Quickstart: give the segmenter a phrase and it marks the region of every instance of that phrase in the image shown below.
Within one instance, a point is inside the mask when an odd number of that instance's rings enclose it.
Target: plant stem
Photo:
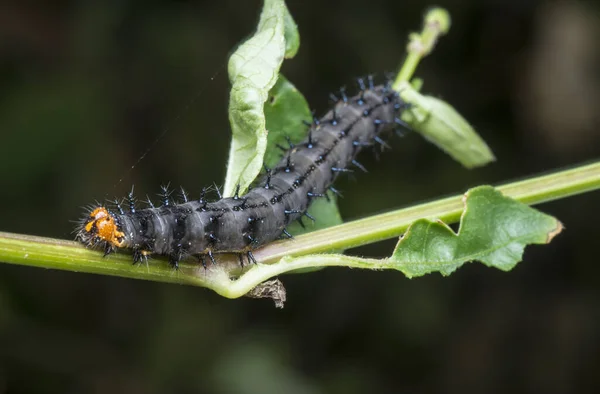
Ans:
[[[293,242],[282,241],[273,243],[255,252],[255,256],[265,263],[272,263],[285,256],[295,256],[351,248],[399,236],[404,233],[411,223],[420,218],[439,219],[447,223],[454,223],[458,221],[463,209],[462,194],[378,215],[298,236]],[[590,191],[600,189],[600,161],[595,163],[496,187],[505,195],[527,204],[533,205]]]
[[[407,47],[408,55],[392,87],[395,91],[400,91],[403,83],[409,81],[412,77],[421,59],[432,51],[439,37],[447,33],[450,27],[450,17],[447,11],[441,8],[434,8],[427,12],[425,16],[423,29],[421,33],[412,33],[409,37],[409,43]]]
[[[239,263],[235,256],[223,255],[219,257],[219,264],[208,266],[206,270],[196,262],[182,262],[178,271],[171,269],[164,259],[141,266],[132,266],[130,254],[119,253],[105,257],[100,252],[87,249],[76,242],[0,232],[0,261],[8,263],[78,272],[84,272],[207,287],[226,297],[234,298],[242,295],[254,286],[274,275],[300,268],[320,266],[350,266],[360,268],[377,268],[377,261],[369,259],[357,260],[352,264],[342,256],[298,259],[288,266],[283,259],[279,264],[274,264],[286,256],[299,256],[349,248],[399,236],[404,233],[410,224],[420,218],[436,218],[450,224],[459,220],[463,207],[461,194],[451,197],[402,209],[302,235],[290,240],[271,243],[253,253],[259,262],[234,282],[229,277],[238,275],[240,270]],[[600,161],[593,163],[497,187],[506,195],[527,204],[536,204],[600,189]]]

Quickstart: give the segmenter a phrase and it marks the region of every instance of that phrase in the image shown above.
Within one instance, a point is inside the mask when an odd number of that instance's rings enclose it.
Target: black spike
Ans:
[[[301,217],[297,219],[297,221],[304,230],[306,228],[304,223],[303,222]]]
[[[372,143],[368,142],[363,142],[358,140],[354,140],[356,141],[353,141],[353,146],[358,147],[368,147],[372,146]]]
[[[180,186],[180,194],[181,198],[185,204],[186,203],[188,202],[188,196],[186,192],[182,186]]]
[[[201,207],[202,210],[206,210],[207,205],[206,196],[206,188],[202,188],[200,196],[200,200],[199,198],[198,202],[203,205]]]
[[[296,146],[295,145],[292,141],[290,137],[286,135],[285,138],[289,146],[289,149],[292,149]]]
[[[256,243],[256,239],[249,234],[246,234],[245,237],[249,242],[250,244],[254,244]]]
[[[374,88],[374,76],[371,74],[367,76],[368,85],[370,90],[373,90]]]
[[[307,145],[306,145],[308,149],[312,149],[314,146],[314,142],[312,138],[312,129],[310,129],[308,135],[308,140]]]
[[[366,168],[360,163],[356,160],[352,160],[352,164],[359,168],[360,169],[364,172],[368,172]]]
[[[321,125],[320,124],[320,121],[316,115],[316,113],[313,109],[312,114],[313,118],[312,125],[317,126]]]
[[[284,152],[286,152],[289,150],[280,144],[276,144],[276,147]]]
[[[271,187],[271,183],[270,185],[271,179],[271,169],[265,167],[266,173],[267,176],[265,177],[267,178],[264,187],[266,189],[270,189]]]
[[[219,188],[216,184],[216,182],[214,185],[219,199],[222,199],[223,197]]]
[[[286,166],[284,170],[287,174],[288,173],[292,170],[293,166],[291,160],[291,154],[288,154],[287,157]]]
[[[353,172],[353,170],[347,168],[343,168],[333,167],[332,166],[331,171],[336,172]]]
[[[330,124],[334,126],[337,125],[339,120],[336,108],[333,108],[332,111],[332,118],[330,122]]]
[[[294,238],[293,237],[287,230],[285,227],[283,230],[283,234],[284,234],[290,239]]]
[[[307,212],[304,212],[304,216],[308,217],[308,218],[314,222],[317,220],[312,216],[312,215]]]
[[[213,232],[210,232],[207,236],[210,243],[214,244],[214,243],[218,242],[218,240],[214,234]],[[211,218],[211,222],[212,220],[214,218]]]
[[[408,129],[410,129],[410,126],[405,122],[401,119],[397,117],[394,118],[394,123]]]
[[[133,265],[143,262],[147,264],[148,262],[148,254],[139,249],[134,249],[133,252]]]
[[[106,242],[104,246],[104,254],[103,256],[105,257],[114,252],[113,246],[110,243]]]
[[[248,262],[250,263],[251,262],[255,264],[256,266],[257,262],[252,252],[251,251],[247,251]]]
[[[401,138],[405,136],[406,134],[407,133],[403,130],[396,129],[395,131],[394,129],[394,132],[397,136]]]
[[[209,217],[209,221],[213,224],[218,223],[218,220],[223,216],[222,212],[221,214],[217,214]]]
[[[239,253],[238,256],[238,258],[242,269],[244,267],[244,263],[243,258],[244,254],[243,253]]]
[[[211,250],[210,249],[207,253],[212,263],[213,264],[217,264],[217,263],[213,254]]]
[[[343,196],[337,189],[332,186],[331,187],[330,185],[329,190],[335,194],[340,197],[344,197]]]
[[[117,209],[121,215],[124,215],[124,211],[121,206],[119,200],[115,198],[113,202],[115,205]]]
[[[154,204],[153,203],[150,199],[148,195],[145,197],[147,198],[147,202],[151,208],[155,208]]]
[[[234,200],[238,200],[239,198],[240,185],[239,182],[236,186],[235,192],[233,198]]]
[[[360,90],[362,91],[366,90],[366,86],[363,78],[357,78],[357,83],[359,87]]]
[[[133,194],[134,188],[134,186],[133,185],[131,190],[128,194],[127,199],[130,213],[135,213],[136,209],[135,208],[135,199]]]
[[[177,270],[179,269],[179,265],[178,264],[180,260],[181,257],[179,253],[175,252],[174,254],[169,255],[169,263],[173,269]]]
[[[346,89],[345,87],[341,87],[339,91],[343,102],[346,103],[348,102],[348,98],[345,91]]]
[[[390,148],[390,146],[383,140],[378,136],[374,136],[373,139],[375,141],[381,145],[382,147],[382,151],[385,148]]]
[[[131,264],[135,265],[140,262],[141,262],[141,253],[139,249],[133,249],[133,253],[132,258],[133,256],[133,263]]]
[[[334,103],[336,103],[340,101],[340,100],[337,96],[332,93],[330,93],[329,96],[330,100]]]
[[[246,208],[247,198],[241,198],[242,203],[238,205],[233,207],[233,208],[235,211],[244,210]]]
[[[158,195],[161,197],[161,201],[163,206],[169,206],[170,204],[170,198],[171,192],[168,188],[169,186],[168,184],[166,185],[162,185],[161,188],[161,193]]]
[[[411,103],[403,102],[399,102],[395,104],[394,103],[394,108],[396,111],[413,108]]]
[[[206,261],[205,259],[205,255],[201,254],[198,257],[199,262],[200,262],[205,270],[207,269]]]
[[[364,99],[364,95],[365,91],[363,91],[365,90],[361,91],[359,97],[356,101],[356,103],[360,106],[364,105],[365,103]]]

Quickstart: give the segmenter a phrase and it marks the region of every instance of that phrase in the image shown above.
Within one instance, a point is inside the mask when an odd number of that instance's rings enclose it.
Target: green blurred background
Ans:
[[[564,222],[567,229],[548,246],[528,248],[523,262],[509,274],[471,263],[446,279],[436,274],[410,281],[398,273],[334,269],[282,278],[289,292],[286,308],[277,311],[269,300],[227,300],[203,289],[0,264],[0,393],[275,393],[510,392],[579,393],[600,390],[600,275],[598,251],[598,192],[539,206]],[[105,1],[1,2],[0,17],[0,230],[71,239],[73,224],[89,202],[125,195],[133,183],[138,194],[157,194],[159,184],[183,185],[196,196],[203,185],[223,181],[229,140],[227,58],[234,47],[254,30],[262,4],[259,0],[185,1]],[[338,183],[345,196],[339,206],[348,220],[463,191],[478,184],[503,182],[588,161],[600,157],[600,9],[596,3],[577,2],[438,0],[453,16],[452,30],[418,69],[425,91],[450,101],[477,129],[494,150],[499,161],[483,169],[467,171],[415,134],[392,142],[394,149],[377,160],[368,152],[360,159],[371,172]],[[285,63],[284,72],[320,114],[328,109],[328,93],[366,73],[394,71],[401,62],[408,32],[420,28],[423,11],[432,4],[424,1],[372,0],[289,0],[288,5],[299,26],[302,42],[298,57]],[[393,250],[393,241],[353,251],[362,255],[385,256]],[[127,171],[166,128],[166,135],[132,171]]]

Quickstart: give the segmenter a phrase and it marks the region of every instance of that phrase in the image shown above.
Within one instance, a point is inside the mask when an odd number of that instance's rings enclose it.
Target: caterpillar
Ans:
[[[146,261],[149,255],[155,254],[167,256],[170,264],[176,269],[180,260],[189,256],[197,256],[205,268],[207,258],[214,264],[216,253],[237,253],[243,267],[245,255],[248,262],[256,262],[251,251],[281,237],[292,237],[285,227],[304,216],[314,220],[307,210],[313,200],[327,197],[327,191],[338,192],[331,186],[340,173],[351,172],[350,165],[366,171],[355,158],[360,151],[367,147],[387,144],[381,137],[383,133],[403,124],[399,114],[408,106],[391,87],[390,83],[375,86],[370,76],[367,82],[359,78],[360,93],[348,98],[342,89],[340,98],[335,97],[336,103],[323,117],[310,123],[306,138],[298,144],[289,143],[279,163],[272,169],[267,169],[244,196],[239,194],[208,203],[205,188],[198,200],[190,200],[183,191],[181,204],[173,203],[168,188],[163,188],[162,205],[156,208],[149,200],[150,208],[136,209],[132,191],[127,198],[128,212],[117,203],[116,212],[102,205],[91,207],[76,230],[78,240],[90,247],[103,247],[105,255],[121,248],[133,250],[133,263]]]

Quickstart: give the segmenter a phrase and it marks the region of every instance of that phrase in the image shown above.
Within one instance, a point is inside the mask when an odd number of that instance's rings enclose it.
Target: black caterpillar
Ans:
[[[248,261],[256,262],[251,250],[284,236],[291,237],[286,228],[292,222],[306,216],[314,220],[306,211],[315,198],[327,198],[327,189],[337,192],[331,186],[339,173],[352,171],[347,168],[351,164],[364,171],[363,166],[354,159],[363,148],[379,144],[385,145],[379,134],[403,124],[399,114],[407,106],[389,84],[374,86],[370,77],[367,84],[359,79],[360,93],[350,98],[342,91],[333,108],[323,117],[310,124],[307,137],[300,144],[291,144],[276,167],[264,174],[247,194],[208,202],[204,190],[200,199],[191,201],[182,193],[183,203],[174,204],[167,189],[163,189],[162,206],[143,209],[136,209],[132,192],[128,197],[129,212],[125,212],[118,203],[116,213],[102,206],[90,209],[77,231],[77,239],[89,246],[103,246],[106,255],[118,248],[132,248],[134,263],[146,261],[149,254],[167,255],[171,265],[177,268],[180,260],[191,255],[198,256],[204,267],[206,255],[215,264],[214,253],[237,253],[243,266],[243,255]]]

